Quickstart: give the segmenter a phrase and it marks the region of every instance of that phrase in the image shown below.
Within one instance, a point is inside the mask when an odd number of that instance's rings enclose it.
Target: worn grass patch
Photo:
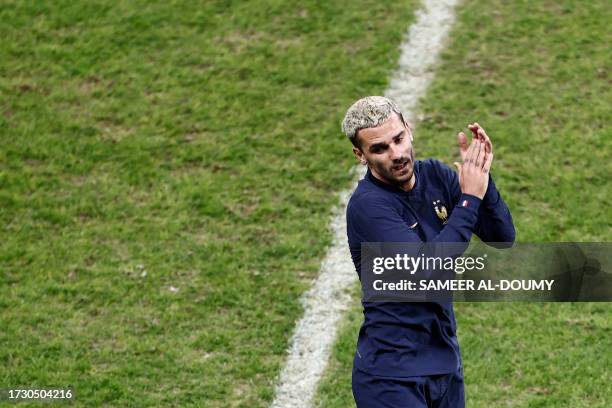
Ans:
[[[458,20],[433,83],[421,105],[421,119],[415,134],[415,149],[418,157],[437,157],[450,164],[457,158],[456,133],[469,122],[478,121],[492,137],[496,154],[493,171],[496,182],[512,211],[519,242],[572,241],[610,241],[612,218],[609,211],[612,194],[609,179],[611,173],[610,82],[610,10],[606,1],[579,2],[575,1],[509,2],[489,1],[466,1],[458,10]],[[612,359],[612,307],[608,304],[534,304],[458,303],[456,309],[466,377],[467,405],[471,407],[607,407],[612,404],[611,367]],[[338,341],[330,370],[320,389],[320,405],[326,407],[353,406],[350,384],[350,373],[358,329],[362,319],[355,309]]]

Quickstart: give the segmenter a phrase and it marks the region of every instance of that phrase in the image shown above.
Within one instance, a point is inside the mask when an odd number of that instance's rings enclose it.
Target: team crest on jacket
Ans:
[[[437,200],[433,202],[434,209],[438,217],[442,222],[443,225],[447,224],[448,220],[448,215],[446,207],[444,205],[440,204],[440,200]]]

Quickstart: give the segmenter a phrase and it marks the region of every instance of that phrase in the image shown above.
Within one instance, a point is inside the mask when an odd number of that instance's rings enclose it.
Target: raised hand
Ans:
[[[485,143],[485,154],[493,153],[493,147],[489,137],[486,133],[484,129],[476,122],[467,126],[473,134],[473,139],[477,139],[484,143]],[[457,136],[458,136],[458,142],[462,161],[464,161],[469,147],[468,139],[464,132],[459,132]]]
[[[489,137],[484,129],[476,122],[467,126],[473,133],[474,137],[478,138],[481,142],[485,143],[485,153],[488,154],[493,152],[493,147]]]
[[[470,194],[482,199],[487,189],[490,170],[493,158],[492,142],[482,127],[477,123],[468,125],[468,127],[473,134],[472,143],[467,147],[467,137],[462,131],[458,135],[458,139],[462,161],[462,164],[455,162],[459,175],[459,181],[462,193]]]

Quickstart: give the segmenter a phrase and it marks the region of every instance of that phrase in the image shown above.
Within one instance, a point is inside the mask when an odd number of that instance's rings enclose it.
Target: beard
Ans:
[[[389,180],[396,184],[403,184],[408,181],[412,180],[414,169],[414,153],[411,148],[409,155],[400,158],[394,161],[394,162],[386,172]]]
[[[412,181],[414,176],[414,152],[411,148],[406,154],[399,158],[394,160],[391,164],[383,162],[371,160],[368,163],[369,168],[378,179],[386,183],[408,191],[413,185]]]

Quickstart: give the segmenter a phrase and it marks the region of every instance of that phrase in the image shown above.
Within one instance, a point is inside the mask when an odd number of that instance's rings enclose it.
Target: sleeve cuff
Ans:
[[[459,200],[456,205],[449,221],[449,225],[452,225],[455,230],[462,236],[464,241],[469,241],[472,233],[478,221],[479,213],[479,208],[482,200],[475,196],[468,194],[461,194]]]
[[[480,205],[482,201],[481,199],[475,196],[468,194],[464,194],[462,193],[458,202],[457,206],[470,210],[476,211],[477,212]]]
[[[496,205],[499,201],[500,196],[492,177],[489,173],[489,180],[487,190],[483,199],[484,205],[488,207],[492,207]]]

